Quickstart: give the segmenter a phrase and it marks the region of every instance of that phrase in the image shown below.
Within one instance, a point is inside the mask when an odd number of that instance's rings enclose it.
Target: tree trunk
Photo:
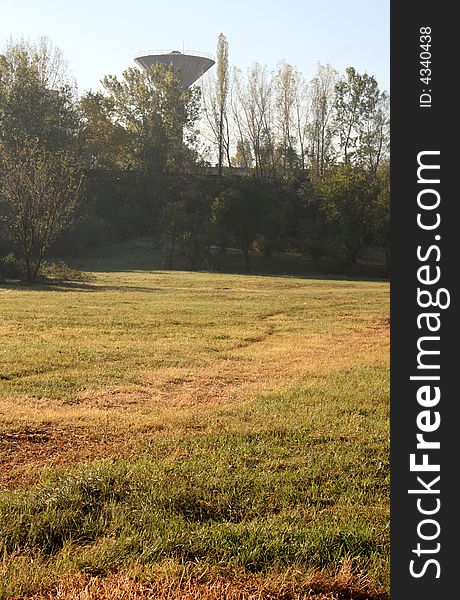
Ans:
[[[228,121],[227,117],[225,120],[226,122],[226,136],[227,134],[226,141],[226,152],[228,165],[230,169],[232,168],[230,152],[230,142],[229,144],[230,137]]]
[[[219,178],[222,174],[223,156],[223,112],[221,108],[221,111],[219,123],[219,144],[218,165],[218,172]]]
[[[172,269],[173,265],[173,259],[175,248],[176,240],[174,237],[172,240],[169,256],[168,263],[169,268]]]
[[[391,254],[390,241],[389,238],[386,242],[385,247],[385,269],[387,274],[390,274],[391,258]]]
[[[38,259],[33,271],[33,277],[32,281],[35,281],[38,275],[41,264],[41,259]]]
[[[347,251],[347,255],[346,260],[347,260],[347,264],[351,266],[356,264],[359,251],[359,247],[354,245],[352,246],[346,246]]]
[[[30,258],[30,256],[26,251],[25,254],[25,258],[24,256],[26,271],[26,282],[29,283],[33,282],[34,278],[33,274],[33,270]]]
[[[246,273],[250,273],[251,271],[250,259],[249,255],[249,251],[246,247],[243,251],[244,256]]]

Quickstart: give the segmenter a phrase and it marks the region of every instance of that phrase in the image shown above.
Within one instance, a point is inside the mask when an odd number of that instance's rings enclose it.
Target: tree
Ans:
[[[261,198],[257,201],[256,210],[260,211],[256,237],[253,244],[254,248],[258,251],[264,253],[266,257],[272,256],[273,252],[279,248],[282,236],[286,228],[287,220],[287,214],[290,200],[289,185],[278,186],[277,182],[272,182],[260,189],[253,190]]]
[[[92,169],[123,169],[130,161],[130,141],[128,131],[113,119],[113,105],[100,93],[89,92],[80,99],[78,107],[81,118],[80,142],[82,157],[87,168]]]
[[[347,251],[346,259],[348,264],[354,264],[365,239],[372,230],[372,224],[373,208],[376,196],[376,190],[368,175],[360,168],[345,163],[335,168],[331,169],[327,172],[319,185],[319,189],[321,197],[321,209],[329,220],[337,225],[340,237]]]
[[[184,145],[184,134],[188,135],[186,140],[190,145],[194,140],[193,127],[198,117],[199,105],[199,88],[184,89],[181,85],[179,78],[172,68],[161,65],[155,65],[146,72],[142,72],[136,68],[130,68],[125,71],[121,80],[114,76],[103,77],[102,83],[106,91],[105,99],[107,112],[114,124],[125,131],[127,141],[126,148],[125,167],[139,170],[145,173],[160,172],[167,168],[184,168],[190,157],[190,150]]]
[[[54,152],[47,150],[37,141],[30,141],[17,150],[11,151],[4,150],[0,157],[1,163],[0,195],[3,206],[3,219],[11,239],[20,246],[25,263],[27,281],[31,282],[36,279],[43,261],[51,245],[73,222],[75,211],[82,196],[82,175],[75,163],[74,155],[62,150]]]
[[[212,75],[205,81],[205,87],[203,109],[207,124],[209,126],[211,136],[210,140],[217,148],[217,156],[218,176],[222,175],[224,160],[224,154],[230,167],[231,166],[229,120],[228,121],[227,107],[230,90],[230,81],[228,55],[228,43],[224,34],[220,33],[218,37],[217,48],[217,77]]]
[[[357,160],[370,175],[373,179],[377,177],[381,164],[388,160],[389,156],[389,96],[385,91],[377,95],[373,96],[363,112],[362,119],[360,125],[360,132],[359,143],[357,151]]]
[[[234,70],[234,82],[235,94],[232,107],[233,117],[237,127],[239,138],[243,145],[248,141],[250,145],[253,158],[256,178],[263,182],[273,175],[275,168],[275,151],[273,101],[273,84],[272,77],[265,67],[256,64],[248,70],[247,76],[244,80],[239,70]]]
[[[295,129],[298,143],[300,162],[300,166],[302,170],[306,169],[308,133],[308,128],[311,109],[311,105],[309,99],[309,91],[308,86],[301,74],[298,74],[296,84],[294,101],[295,121]]]
[[[0,58],[0,141],[3,146],[17,150],[31,139],[35,139],[50,150],[67,148],[76,143],[79,125],[79,121],[75,106],[75,89],[68,76],[60,51],[54,49],[44,37],[35,44],[29,44],[24,42],[10,43]]]
[[[345,163],[355,162],[367,155],[369,165],[375,174],[376,168],[375,164],[380,158],[379,154],[383,143],[383,135],[386,125],[384,113],[384,104],[387,98],[381,95],[376,79],[365,72],[362,76],[352,66],[346,69],[346,78],[336,85],[335,108],[335,124],[339,137],[341,154]]]
[[[373,234],[376,242],[384,245],[385,255],[385,267],[388,274],[390,270],[390,167],[389,162],[386,160],[381,162],[376,177],[376,182],[377,194],[373,207],[372,220]]]
[[[324,65],[318,64],[317,75],[311,80],[310,87],[311,119],[309,129],[309,150],[311,166],[314,173],[321,177],[328,166],[331,162],[333,151],[333,138],[334,130],[333,126],[334,92],[338,76],[337,72],[329,65]]]
[[[178,241],[186,234],[187,214],[185,203],[180,200],[167,203],[162,209],[160,213],[160,225],[164,234],[168,236],[170,240],[170,249],[168,261],[169,268],[172,268],[175,248]]]
[[[244,256],[246,271],[250,273],[250,262],[249,251],[258,234],[262,232],[262,224],[264,212],[264,204],[260,195],[250,184],[241,185],[228,187],[217,195],[212,205],[212,219],[217,235],[221,238],[228,235],[242,252]]]
[[[253,163],[252,151],[251,146],[247,138],[239,139],[238,138],[235,155],[233,158],[233,163],[238,167],[243,167],[247,169],[251,167]]]
[[[279,67],[274,79],[275,93],[275,105],[277,118],[278,134],[278,154],[281,160],[283,174],[294,168],[298,158],[296,150],[296,140],[294,135],[296,119],[295,109],[298,96],[299,79],[300,75],[290,64],[282,63]]]
[[[228,43],[224,35],[220,33],[218,38],[217,53],[217,95],[218,117],[218,146],[219,150],[218,159],[218,171],[220,176],[222,173],[224,147],[226,143],[224,135],[224,126],[226,118],[226,108],[229,86],[228,46]]]

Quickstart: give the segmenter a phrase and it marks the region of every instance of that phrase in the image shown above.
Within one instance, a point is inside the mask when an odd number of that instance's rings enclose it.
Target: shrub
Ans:
[[[109,241],[113,238],[113,227],[108,220],[91,214],[86,215],[69,231],[64,234],[52,247],[51,251],[52,255],[65,256],[80,256],[85,254],[89,250]]]
[[[67,265],[67,264],[62,261],[55,262],[43,262],[40,269],[40,275],[44,276],[45,278],[63,281],[81,280],[87,278],[87,275],[80,271]]]
[[[25,273],[24,261],[22,259],[18,259],[13,253],[9,253],[0,260],[0,277],[4,279],[21,279],[24,277]]]

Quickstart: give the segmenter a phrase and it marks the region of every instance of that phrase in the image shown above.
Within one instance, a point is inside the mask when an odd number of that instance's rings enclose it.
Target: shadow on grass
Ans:
[[[97,292],[120,291],[149,293],[154,292],[163,292],[165,289],[145,286],[127,285],[129,284],[111,285],[97,284],[80,281],[51,281],[48,283],[42,282],[32,283],[28,283],[17,281],[5,282],[0,283],[0,290],[17,290],[41,292]]]
[[[194,268],[180,255],[176,257],[173,266],[167,265],[162,252],[150,247],[140,247],[127,242],[115,244],[107,244],[85,257],[68,259],[72,267],[92,273],[124,273],[149,272],[158,276],[172,277],[179,272],[256,277],[294,278],[308,280],[377,282],[388,281],[383,265],[359,263],[349,268],[338,267],[337,261],[315,261],[305,256],[278,254],[267,257],[251,251],[251,273],[245,270],[242,253],[235,249],[229,249],[220,255],[214,254],[213,259],[217,263],[206,268],[202,266]],[[164,291],[160,288],[125,284],[115,285],[91,282],[91,275],[80,279],[66,281],[50,279],[48,282],[42,281],[31,284],[17,281],[0,282],[0,289],[10,288],[37,291],[83,292],[120,291],[141,292],[146,293]]]
[[[136,246],[129,242],[115,244],[109,244],[80,259],[71,260],[75,267],[92,272],[121,272],[127,273],[139,271],[153,272],[157,275],[172,275],[178,271],[220,274],[273,277],[292,277],[305,279],[368,281],[388,281],[383,264],[364,261],[350,267],[345,267],[336,260],[315,261],[307,256],[279,253],[268,257],[255,252],[250,252],[251,272],[246,272],[242,252],[236,249],[228,249],[223,253],[215,253],[211,256],[212,264],[206,267],[192,267],[183,255],[177,255],[172,266],[167,263],[164,252],[157,248]]]

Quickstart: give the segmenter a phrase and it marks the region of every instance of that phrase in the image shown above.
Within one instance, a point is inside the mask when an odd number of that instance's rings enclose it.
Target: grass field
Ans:
[[[0,598],[204,598],[284,598],[388,598],[389,524],[388,283],[374,281],[318,280],[278,276],[254,276],[149,270],[149,248],[130,250],[121,247],[86,261],[87,280],[29,288],[14,284],[0,286],[1,321],[0,378],[0,534],[3,557],[0,567]]]

